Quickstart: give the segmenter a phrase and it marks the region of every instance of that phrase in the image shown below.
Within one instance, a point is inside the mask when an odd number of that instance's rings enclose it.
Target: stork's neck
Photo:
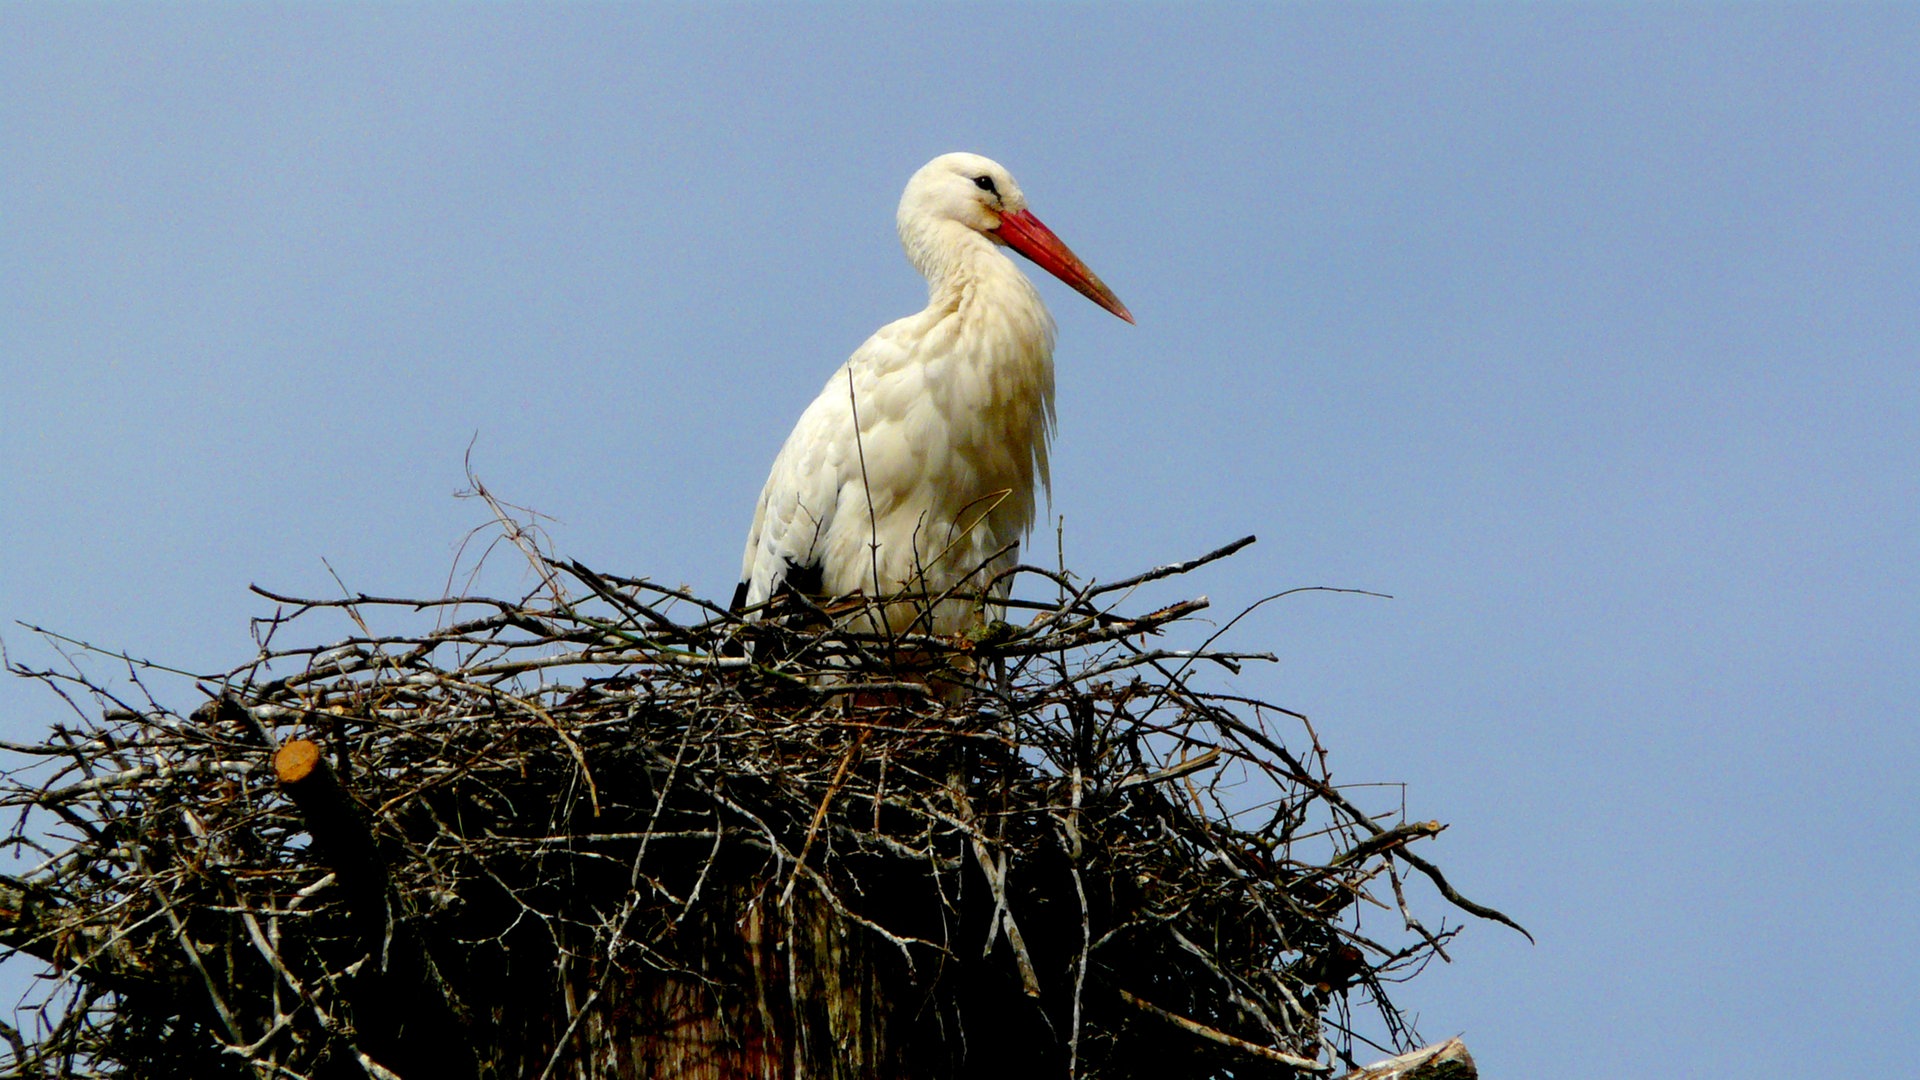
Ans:
[[[1050,362],[1054,325],[1036,289],[1002,247],[980,232],[953,221],[935,221],[911,232],[903,230],[903,244],[910,260],[928,281],[929,314],[958,316],[973,335],[1009,336],[1015,352],[1039,353]]]
[[[1024,534],[1033,522],[1035,480],[1043,491],[1049,489],[1048,444],[1054,420],[1054,322],[1033,285],[999,245],[985,235],[952,221],[916,233],[901,229],[909,258],[929,281],[929,305],[919,318],[921,336],[914,356],[927,366],[925,388],[945,415],[956,418],[947,434],[977,468],[966,489],[953,492],[967,500],[1001,488],[1014,495],[995,511],[997,544]]]

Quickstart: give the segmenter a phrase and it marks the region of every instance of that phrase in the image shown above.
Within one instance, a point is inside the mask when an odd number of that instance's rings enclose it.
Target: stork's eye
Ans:
[[[993,180],[990,176],[982,175],[974,178],[974,182],[979,189],[998,195],[996,186]]]

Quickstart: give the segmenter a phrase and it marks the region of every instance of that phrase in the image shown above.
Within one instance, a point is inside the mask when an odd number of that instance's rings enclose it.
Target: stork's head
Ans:
[[[898,211],[903,229],[911,221],[945,220],[957,222],[979,232],[990,234],[999,227],[1002,214],[1024,211],[1027,203],[1016,182],[1002,165],[982,156],[968,153],[949,153],[933,159],[914,174],[907,186]]]
[[[912,258],[923,268],[947,253],[938,250],[943,226],[957,224],[1017,251],[1110,312],[1130,322],[1134,321],[1124,304],[1053,232],[1033,216],[1017,183],[1003,166],[983,156],[961,152],[938,156],[916,172],[907,185],[898,210],[898,228]]]

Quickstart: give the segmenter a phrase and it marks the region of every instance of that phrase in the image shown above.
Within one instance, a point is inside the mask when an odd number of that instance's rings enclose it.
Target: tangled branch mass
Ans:
[[[1411,846],[1442,826],[1370,813],[1334,783],[1306,719],[1281,707],[1208,689],[1203,675],[1262,657],[1161,644],[1195,630],[1199,599],[1132,616],[1115,610],[1144,580],[1177,576],[1238,548],[1099,587],[1041,571],[1057,601],[1012,604],[1010,617],[964,639],[862,634],[873,621],[815,609],[749,623],[685,592],[540,558],[541,586],[525,600],[273,597],[279,610],[257,623],[260,654],[235,670],[195,680],[205,704],[175,713],[146,692],[153,672],[131,664],[116,687],[72,671],[36,671],[75,711],[41,743],[7,746],[16,873],[0,880],[0,945],[48,965],[34,1027],[6,1028],[7,1076],[480,1077],[1322,1076],[1417,1042],[1387,992],[1442,951],[1459,926],[1425,926],[1408,904],[1409,874],[1461,911],[1506,922],[1458,894]]]

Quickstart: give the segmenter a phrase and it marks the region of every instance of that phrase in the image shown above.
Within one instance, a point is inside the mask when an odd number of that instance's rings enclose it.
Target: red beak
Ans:
[[[1024,211],[1001,214],[1001,224],[994,232],[1013,249],[1113,314],[1130,323],[1135,322],[1127,308],[1107,286],[1052,231],[1029,212]]]

